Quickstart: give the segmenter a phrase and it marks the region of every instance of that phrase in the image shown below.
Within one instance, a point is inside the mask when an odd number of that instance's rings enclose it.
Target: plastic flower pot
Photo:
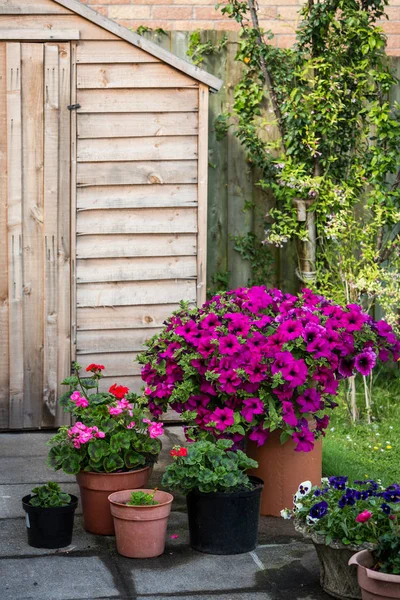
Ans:
[[[187,503],[190,539],[190,544],[193,549],[201,552],[220,555],[239,554],[254,550],[257,544],[261,494],[263,486],[263,480],[251,476],[251,480],[254,485],[253,489],[234,492],[215,492],[205,493],[195,490],[187,494]]]
[[[309,480],[314,485],[320,485],[322,474],[322,444],[321,440],[315,442],[314,450],[310,452],[295,452],[296,443],[290,438],[283,446],[280,441],[281,430],[275,430],[270,436],[264,445],[259,447],[252,440],[247,440],[246,453],[249,457],[257,461],[259,465],[257,469],[251,471],[251,474],[261,478],[264,482],[264,488],[261,499],[261,515],[275,516],[279,518],[282,508],[292,505],[294,495],[297,490],[298,482]]]
[[[150,466],[133,471],[117,473],[103,473],[87,472],[81,471],[76,477],[80,490],[85,530],[91,533],[102,535],[114,535],[114,525],[109,503],[108,497],[112,492],[116,492],[121,490],[142,488],[147,485],[151,472]]]
[[[356,565],[358,582],[361,589],[363,600],[377,600],[400,599],[400,575],[394,575],[372,570],[374,563],[373,557],[368,550],[363,550],[352,556],[349,561],[349,565]]]
[[[28,495],[22,498],[22,504],[23,508],[26,513],[26,525],[29,545],[36,548],[46,548],[50,549],[66,547],[71,544],[74,520],[74,515],[78,502],[78,497],[71,495],[71,503],[65,506],[44,508],[30,505],[29,502],[33,495]]]
[[[126,505],[130,498],[133,489],[111,493],[108,498],[115,528],[117,550],[119,554],[131,558],[150,558],[159,556],[164,553],[168,518],[171,511],[172,495],[166,492],[157,490],[153,499],[159,503],[155,505],[131,506]],[[153,493],[151,489],[143,489],[143,493]]]

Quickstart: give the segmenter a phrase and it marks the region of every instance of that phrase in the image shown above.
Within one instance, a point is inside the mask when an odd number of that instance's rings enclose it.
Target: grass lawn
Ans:
[[[369,425],[363,417],[358,424],[351,423],[343,399],[338,408],[333,411],[331,423],[324,440],[323,451],[323,476],[340,475],[347,475],[350,480],[368,478],[381,480],[384,485],[400,482],[400,379],[395,373],[395,377],[389,377],[383,386],[381,375],[373,393],[373,421]],[[364,398],[362,392],[362,384],[358,386],[360,392],[357,396],[358,406],[362,408]]]

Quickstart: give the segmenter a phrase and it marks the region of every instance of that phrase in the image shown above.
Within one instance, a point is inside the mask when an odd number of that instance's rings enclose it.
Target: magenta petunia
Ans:
[[[232,355],[240,351],[241,346],[237,339],[235,335],[229,333],[226,337],[220,338],[219,343],[219,350],[221,354]]]
[[[372,351],[368,350],[358,354],[355,358],[355,367],[358,372],[360,372],[364,377],[370,374],[376,362],[376,354]]]
[[[258,398],[254,397],[252,398],[248,398],[243,401],[243,408],[241,411],[241,413],[248,422],[252,422],[254,415],[258,415],[263,414],[265,410],[263,402]]]
[[[289,319],[280,324],[276,332],[281,335],[285,342],[292,340],[299,337],[303,334],[303,326],[300,321]]]
[[[217,407],[210,416],[210,420],[216,422],[216,428],[222,431],[234,424],[234,411],[226,407],[222,409]]]
[[[284,379],[289,382],[290,387],[295,387],[303,385],[306,381],[308,372],[307,365],[303,359],[299,359],[290,363],[282,368],[281,372]]]
[[[341,376],[347,378],[352,376],[354,372],[355,362],[354,358],[352,356],[348,356],[340,359],[339,363],[338,370]]]
[[[300,430],[293,433],[292,437],[296,444],[295,451],[298,452],[309,452],[313,450],[314,446],[315,437],[313,433],[306,426],[302,426]]]
[[[321,395],[316,389],[312,388],[307,388],[296,400],[296,401],[300,408],[299,409],[301,413],[310,413],[317,412],[323,408],[323,403],[321,400]]]
[[[266,429],[265,430],[261,424],[260,426],[253,428],[249,434],[249,439],[257,443],[257,446],[261,446],[264,445],[268,438],[270,434],[270,430],[268,428]]]
[[[298,423],[298,419],[295,413],[294,408],[292,402],[284,401],[282,403],[282,418],[285,423],[291,427],[296,427]]]

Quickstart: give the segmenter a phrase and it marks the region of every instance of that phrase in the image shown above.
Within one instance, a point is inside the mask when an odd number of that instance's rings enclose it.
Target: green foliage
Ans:
[[[213,44],[210,40],[202,44],[201,37],[201,32],[202,31],[198,30],[191,33],[189,40],[189,44],[187,52],[187,55],[195,65],[201,65],[203,62],[205,57],[215,52],[218,52],[225,48],[228,40],[228,37],[225,33],[221,40],[218,44]]]
[[[60,486],[54,482],[48,482],[47,484],[33,488],[32,490],[32,494],[36,494],[30,499],[29,504],[36,507],[46,508],[66,506],[71,503],[71,496],[63,491],[62,493]]]
[[[315,217],[317,246],[315,289],[339,303],[361,302],[368,311],[379,301],[390,323],[399,330],[397,310],[400,300],[400,236],[398,225],[400,218],[400,106],[391,100],[390,94],[397,81],[385,52],[386,39],[379,22],[385,15],[386,0],[375,0],[366,4],[358,0],[326,0],[304,4],[295,46],[291,49],[279,49],[271,42],[272,34],[252,25],[248,1],[228,0],[221,11],[241,25],[241,35],[236,61],[243,63],[243,76],[235,90],[231,120],[224,114],[220,129],[225,132],[231,123],[259,176],[258,184],[265,190],[272,190],[277,201],[269,216],[272,222],[266,233],[266,243],[280,247],[290,239],[308,241],[305,223],[297,219],[296,198],[305,201]],[[279,139],[266,138],[265,132],[271,128],[279,131]]]
[[[157,490],[157,488],[151,493],[147,493],[140,491],[136,491],[131,493],[131,497],[127,504],[129,506],[149,506],[158,505],[159,503],[154,500],[154,496]]]
[[[249,262],[251,267],[252,277],[247,284],[248,286],[259,285],[265,285],[271,276],[272,266],[272,258],[271,253],[268,247],[260,241],[254,233],[250,232],[242,236],[236,236],[234,239],[235,244],[234,249],[239,252],[243,259]]]
[[[376,549],[373,551],[373,555],[375,562],[375,569],[381,572],[396,575],[400,575],[400,531],[393,531],[386,534],[379,539]]]
[[[251,489],[252,485],[246,472],[249,468],[257,468],[257,462],[249,458],[240,450],[234,452],[230,450],[233,444],[231,440],[222,439],[215,442],[201,440],[188,445],[186,456],[175,456],[173,464],[168,466],[162,479],[163,486],[177,490],[186,494],[193,490],[198,490],[205,493],[214,492],[228,492],[243,489]]]
[[[137,34],[142,36],[148,33],[152,34],[153,33],[157,36],[161,36],[168,35],[168,34],[164,29],[160,28],[158,28],[154,29],[148,26],[142,25],[140,25],[136,30]]]

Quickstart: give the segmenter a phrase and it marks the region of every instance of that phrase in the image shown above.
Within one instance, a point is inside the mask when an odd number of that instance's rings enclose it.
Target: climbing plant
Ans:
[[[219,117],[219,129],[222,133],[230,126],[247,151],[248,159],[259,175],[257,184],[266,190],[272,190],[277,203],[269,212],[265,236],[266,243],[281,247],[291,239],[297,240],[298,254],[297,275],[301,281],[341,303],[361,302],[367,310],[373,309],[378,299],[390,323],[399,328],[397,309],[400,303],[400,239],[398,225],[400,218],[400,114],[398,104],[391,101],[390,93],[397,82],[385,51],[386,39],[379,22],[385,15],[386,0],[325,0],[315,3],[311,0],[303,6],[293,49],[282,49],[275,46],[272,33],[264,31],[259,25],[255,0],[229,0],[220,5],[222,12],[240,24],[240,38],[236,60],[243,64],[243,77],[235,89],[232,111]]]

